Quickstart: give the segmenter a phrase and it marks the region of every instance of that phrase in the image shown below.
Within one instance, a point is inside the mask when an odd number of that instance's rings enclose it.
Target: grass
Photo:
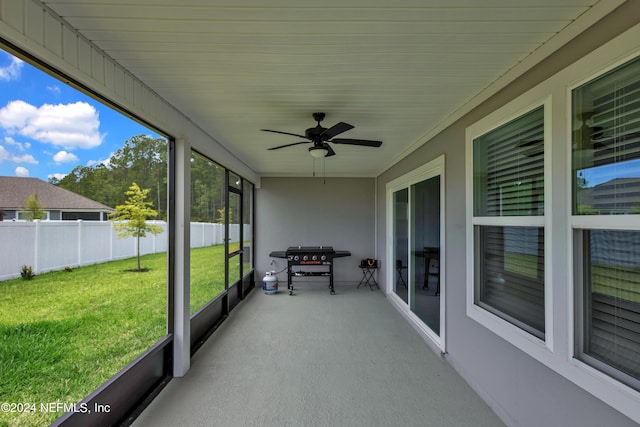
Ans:
[[[617,267],[605,264],[597,263],[593,263],[591,266],[592,291],[598,293],[638,304],[640,301],[640,275],[637,269],[625,267]]]
[[[224,245],[216,245],[218,246],[192,249],[190,253],[190,272],[191,278],[190,301],[190,314],[192,315],[207,302],[219,294],[224,290],[224,266],[225,258]]]
[[[509,272],[516,273],[526,276],[534,280],[542,280],[544,276],[544,265],[542,265],[542,270],[539,270],[539,257],[536,255],[531,255],[514,252],[505,252],[504,263],[504,269]]]
[[[37,275],[31,280],[16,279],[0,282],[0,402],[36,404],[36,411],[23,413],[0,411],[0,426],[46,426],[63,414],[40,412],[40,403],[58,402],[69,405],[78,402],[123,368],[166,334],[167,254],[142,256],[141,263],[148,271],[142,273],[127,271],[136,267],[136,258]],[[224,246],[193,249],[191,253],[192,273],[192,312],[224,290]]]

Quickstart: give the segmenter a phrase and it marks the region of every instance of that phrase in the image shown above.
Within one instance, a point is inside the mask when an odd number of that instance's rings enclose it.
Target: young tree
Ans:
[[[43,208],[38,201],[37,192],[29,196],[26,201],[26,208],[21,211],[24,216],[28,221],[32,221],[44,218],[47,216]]]
[[[116,206],[116,210],[111,214],[109,220],[114,222],[113,226],[118,231],[117,238],[124,238],[132,236],[136,238],[137,252],[137,270],[141,272],[140,259],[140,237],[146,237],[147,233],[158,234],[163,231],[162,227],[154,224],[147,223],[146,220],[157,216],[157,212],[151,208],[152,202],[145,201],[150,189],[142,189],[134,182],[124,194],[128,197],[124,205],[120,205]]]

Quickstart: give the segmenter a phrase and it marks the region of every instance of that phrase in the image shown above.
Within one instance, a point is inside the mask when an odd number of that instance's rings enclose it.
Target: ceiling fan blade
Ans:
[[[322,140],[326,141],[342,133],[354,128],[351,124],[340,122],[335,125],[327,129],[321,134]]]
[[[326,153],[325,157],[328,157],[336,155],[335,151],[332,149],[330,145],[325,143],[325,147],[327,150],[327,155]]]
[[[355,145],[373,147],[379,147],[382,145],[382,141],[365,140],[359,139],[345,139],[337,138],[339,139],[334,139],[328,142],[339,144]]]
[[[261,129],[261,131],[263,131],[275,133],[289,135],[304,138],[306,139],[306,136],[303,135],[286,132],[274,130],[265,129]]]
[[[311,142],[309,141],[301,141],[303,142],[299,142],[288,144],[283,145],[270,148],[267,150],[274,150],[291,146],[302,144],[307,144]]]

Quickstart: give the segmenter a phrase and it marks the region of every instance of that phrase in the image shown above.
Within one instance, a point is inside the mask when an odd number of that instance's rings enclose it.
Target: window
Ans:
[[[545,326],[544,192],[544,107],[541,106],[472,140],[473,176],[473,220],[474,280],[473,303],[501,318],[540,338],[544,338]]]
[[[619,215],[640,213],[640,58],[631,63],[615,70],[573,91],[573,172],[574,203],[573,210],[575,215]]]
[[[16,211],[16,218],[19,220],[23,220],[27,221],[30,220],[29,214],[22,211]],[[51,220],[50,215],[50,211],[44,211],[45,215],[41,220]]]
[[[205,305],[224,291],[225,287],[225,199],[225,169],[196,151],[191,152],[191,226],[190,272],[191,276],[190,297],[190,314],[193,315]]]
[[[138,402],[163,373],[163,368],[147,369],[150,359],[132,368],[153,346],[157,349],[166,346],[167,328],[173,321],[167,315],[170,258],[167,254],[169,243],[167,218],[169,170],[169,140],[119,112],[111,104],[94,99],[66,84],[68,77],[61,78],[55,70],[30,65],[35,60],[25,56],[18,81],[3,81],[0,99],[3,106],[16,101],[36,112],[41,105],[54,107],[56,116],[68,122],[62,127],[57,120],[35,121],[30,136],[20,135],[20,142],[6,147],[9,154],[32,158],[34,162],[25,162],[34,178],[55,183],[59,187],[111,208],[129,203],[127,192],[134,182],[145,192],[145,207],[156,212],[157,216],[149,215],[147,219],[163,231],[159,234],[147,233],[139,238],[119,234],[95,212],[62,212],[43,203],[47,216],[39,224],[5,222],[2,232],[2,260],[28,265],[36,275],[32,286],[24,286],[21,278],[3,280],[0,304],[0,401],[60,402],[54,409],[27,410],[14,413],[0,411],[0,425],[49,425],[66,410],[88,396],[97,396],[108,383],[127,383],[127,399]],[[50,162],[55,151],[42,148],[40,136],[52,132],[67,141],[98,141],[98,145],[88,143],[82,151],[68,152],[64,162]],[[82,115],[93,125],[86,127],[87,121],[71,119],[81,104]],[[4,127],[0,132],[2,140],[18,130]],[[0,57],[18,61],[0,49]],[[70,199],[57,200],[71,210]],[[83,423],[70,418],[57,424]],[[19,219],[30,219],[24,212],[16,212]],[[74,219],[92,219],[82,223]],[[125,411],[118,403],[117,412]]]
[[[640,59],[636,59],[572,91],[573,157],[573,214],[575,274],[579,306],[577,322],[577,355],[581,360],[631,386],[640,390],[640,222],[635,215],[640,214]]]

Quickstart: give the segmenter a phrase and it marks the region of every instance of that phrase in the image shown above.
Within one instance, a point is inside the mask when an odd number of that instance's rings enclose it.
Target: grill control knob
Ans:
[[[303,258],[304,261],[307,261],[308,260],[308,256],[306,255],[304,255]]]
[[[298,261],[299,260],[299,256],[297,255],[294,256],[294,261]]]
[[[317,255],[313,255],[312,258],[313,261],[316,261],[317,259]]]
[[[325,261],[327,259],[326,255],[322,255],[321,258],[322,261]]]

